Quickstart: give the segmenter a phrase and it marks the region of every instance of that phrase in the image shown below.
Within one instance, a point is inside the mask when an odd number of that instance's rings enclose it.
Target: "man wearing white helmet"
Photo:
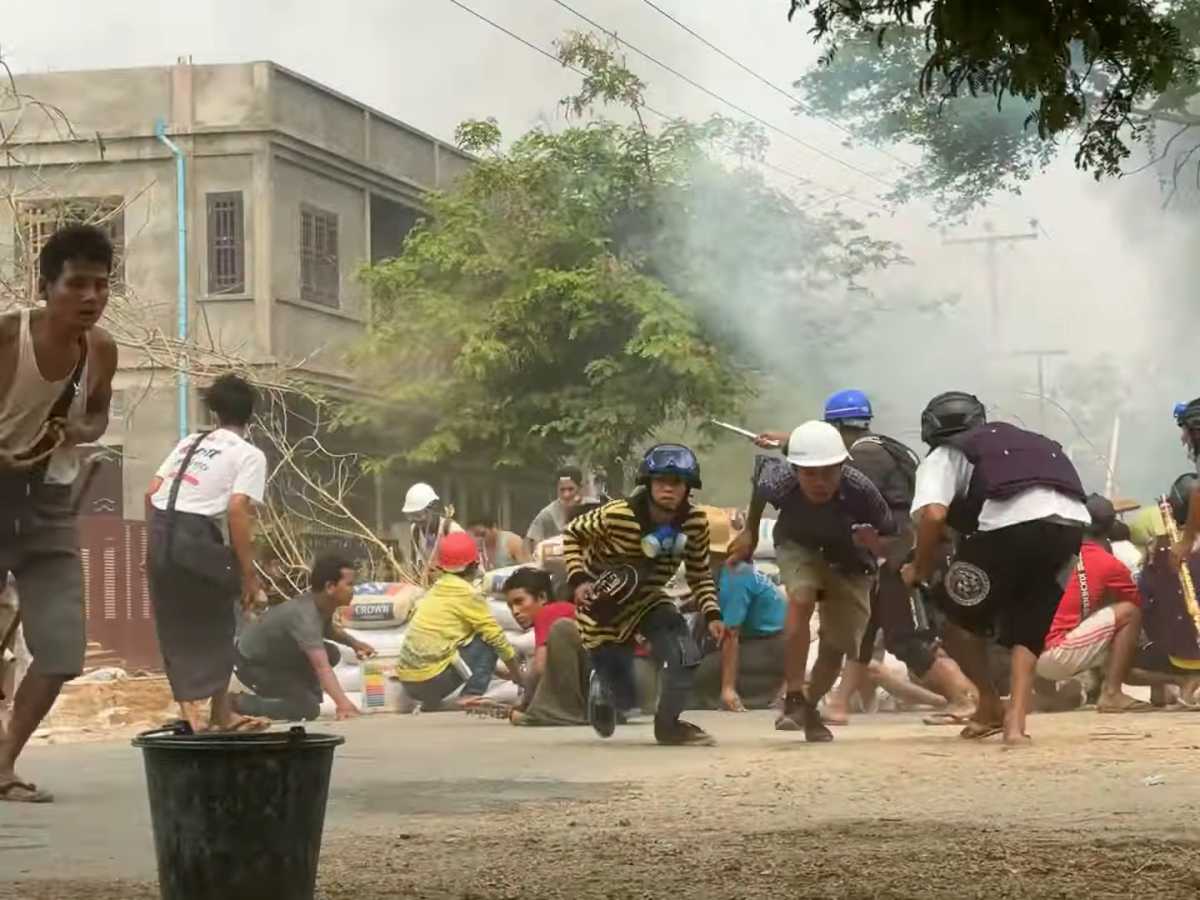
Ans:
[[[784,458],[757,456],[747,526],[730,549],[731,564],[752,557],[762,514],[768,502],[780,511],[773,537],[779,566],[790,603],[784,630],[787,646],[785,706],[775,726],[780,730],[804,730],[807,741],[830,741],[833,737],[817,710],[817,704],[838,677],[845,655],[857,653],[870,618],[871,587],[882,551],[879,536],[895,534],[896,525],[887,503],[870,479],[845,462],[850,456],[837,429],[825,422],[809,421],[794,429],[784,446]],[[818,601],[821,609],[818,656],[806,689],[810,618]]]
[[[411,523],[407,552],[410,563],[426,574],[431,570],[432,560],[438,541],[448,533],[464,531],[446,512],[439,496],[428,483],[419,482],[412,485],[407,492],[402,512]]]

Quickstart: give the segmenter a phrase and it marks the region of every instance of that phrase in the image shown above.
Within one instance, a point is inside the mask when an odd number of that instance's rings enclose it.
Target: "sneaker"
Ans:
[[[834,740],[833,734],[823,721],[819,712],[813,705],[805,706],[802,712],[803,720],[803,728],[807,742],[829,742]]]
[[[775,722],[775,729],[781,731],[800,731],[804,729],[800,710],[794,710],[796,711],[780,713]]]
[[[615,730],[617,722],[617,712],[611,694],[594,672],[590,682],[588,700],[588,719],[593,728],[600,737],[605,738],[611,737]]]
[[[656,722],[655,731],[655,736],[658,743],[663,745],[678,746],[713,746],[716,742],[712,736],[693,724],[681,720],[677,720],[669,725],[660,726]]]

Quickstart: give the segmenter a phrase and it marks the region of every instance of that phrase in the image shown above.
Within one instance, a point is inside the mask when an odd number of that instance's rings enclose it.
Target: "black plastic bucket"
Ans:
[[[143,751],[162,900],[263,900],[267,898],[309,900],[313,897],[334,751],[345,739],[338,735],[308,734],[303,728],[255,734],[191,734],[185,725],[140,734],[132,743]]]

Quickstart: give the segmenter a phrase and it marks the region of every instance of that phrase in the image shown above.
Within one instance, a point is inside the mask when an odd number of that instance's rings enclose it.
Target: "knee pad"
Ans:
[[[887,649],[907,666],[914,677],[919,678],[924,677],[937,659],[940,642],[929,634],[911,634],[897,640]]]
[[[665,656],[661,661],[669,667],[695,668],[700,665],[703,655],[697,642],[693,639],[682,617],[677,626],[673,626],[663,642],[665,646]]]

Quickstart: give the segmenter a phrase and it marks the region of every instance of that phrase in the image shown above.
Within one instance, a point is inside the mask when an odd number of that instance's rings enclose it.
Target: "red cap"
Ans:
[[[440,538],[437,547],[437,566],[445,571],[455,573],[462,571],[479,560],[478,548],[473,537],[465,532],[452,532]]]

